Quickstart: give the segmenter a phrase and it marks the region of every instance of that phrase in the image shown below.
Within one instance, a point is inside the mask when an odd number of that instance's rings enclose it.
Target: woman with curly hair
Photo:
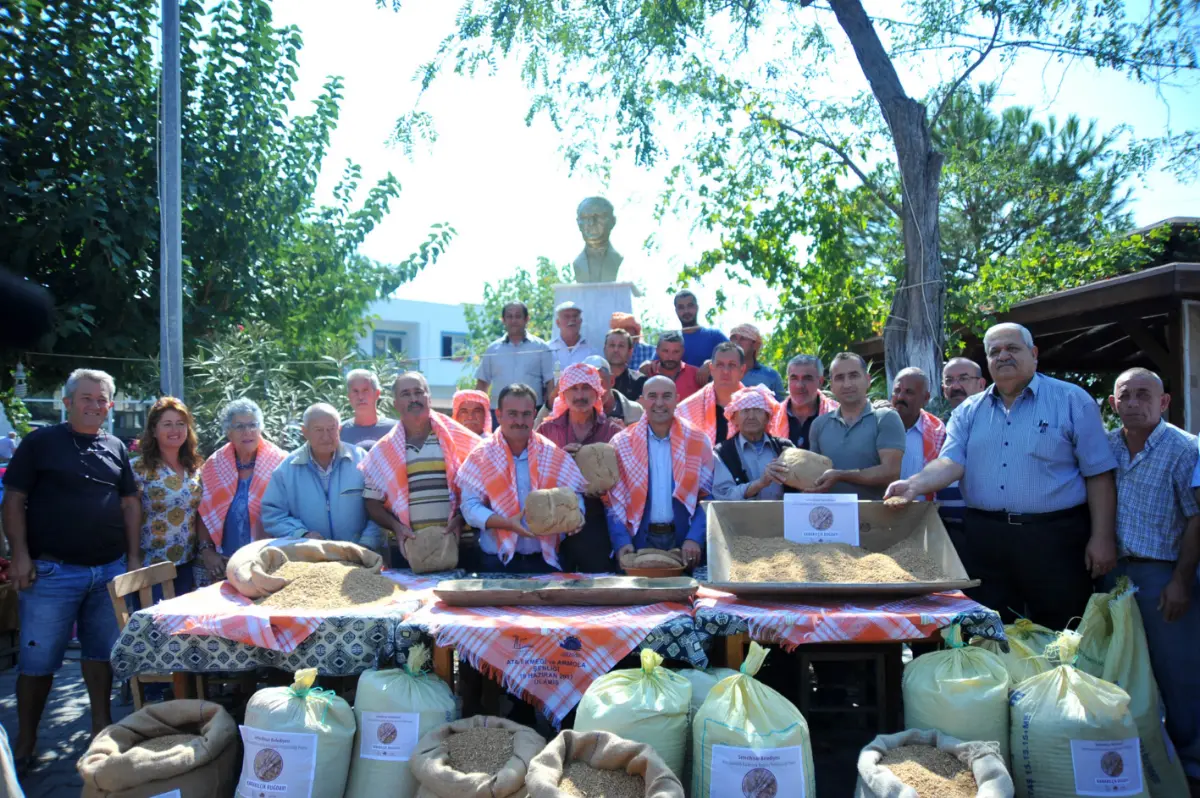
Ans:
[[[174,397],[162,397],[150,408],[143,433],[138,443],[139,455],[132,462],[132,468],[140,493],[143,509],[141,537],[142,562],[146,566],[170,561],[176,565],[175,594],[180,595],[194,589],[193,564],[197,550],[197,509],[201,500],[200,469],[202,464],[192,414],[182,401]],[[161,589],[155,586],[155,600],[161,599]]]

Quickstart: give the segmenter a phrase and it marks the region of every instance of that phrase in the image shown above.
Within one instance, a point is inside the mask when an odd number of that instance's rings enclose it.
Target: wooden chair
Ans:
[[[131,615],[126,597],[133,594],[138,594],[142,608],[153,606],[153,587],[161,586],[163,600],[175,598],[174,583],[177,573],[174,563],[167,562],[149,566],[118,576],[108,583],[108,590],[120,630],[128,624]],[[173,674],[139,674],[129,678],[134,708],[139,710],[144,704],[144,686],[149,683],[174,683],[178,681]]]

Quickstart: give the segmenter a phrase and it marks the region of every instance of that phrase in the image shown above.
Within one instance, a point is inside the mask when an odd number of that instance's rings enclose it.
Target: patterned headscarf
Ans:
[[[756,408],[766,411],[769,421],[773,415],[778,404],[769,390],[765,386],[757,385],[738,390],[733,394],[729,403],[724,409],[725,418],[732,423],[737,412],[747,409]]]
[[[492,419],[490,409],[490,397],[484,392],[472,389],[455,391],[452,401],[452,416],[457,420],[458,413],[462,405],[470,403],[477,403],[485,409],[484,435],[490,434],[492,430]]]
[[[756,326],[747,323],[735,326],[730,332],[730,337],[737,335],[743,337],[753,340],[761,346],[763,340],[762,335]]]
[[[579,385],[587,385],[595,390],[597,398],[593,406],[598,416],[603,415],[603,402],[604,390],[598,369],[585,363],[577,363],[569,366],[563,371],[560,377],[557,394],[552,407],[551,418],[556,418],[567,412],[569,408],[564,397],[567,391],[572,387]]]

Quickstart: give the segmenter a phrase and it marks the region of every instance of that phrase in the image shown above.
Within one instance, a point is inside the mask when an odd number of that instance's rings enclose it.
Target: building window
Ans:
[[[466,359],[468,355],[467,348],[468,336],[464,333],[454,333],[444,332],[441,339],[442,343],[442,349],[441,356],[444,358],[450,358],[456,361],[462,361]]]
[[[397,331],[375,330],[374,335],[374,355],[395,358],[399,359],[405,357],[407,351],[406,340],[406,333]]]

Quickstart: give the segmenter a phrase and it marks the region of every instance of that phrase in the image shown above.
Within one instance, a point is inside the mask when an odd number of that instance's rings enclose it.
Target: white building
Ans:
[[[373,302],[367,310],[367,316],[372,318],[372,331],[359,340],[359,349],[369,356],[392,356],[405,361],[425,375],[430,385],[434,402],[440,408],[447,408],[460,379],[470,375],[469,358],[461,356],[466,346],[468,329],[462,304],[446,304],[400,299]]]

